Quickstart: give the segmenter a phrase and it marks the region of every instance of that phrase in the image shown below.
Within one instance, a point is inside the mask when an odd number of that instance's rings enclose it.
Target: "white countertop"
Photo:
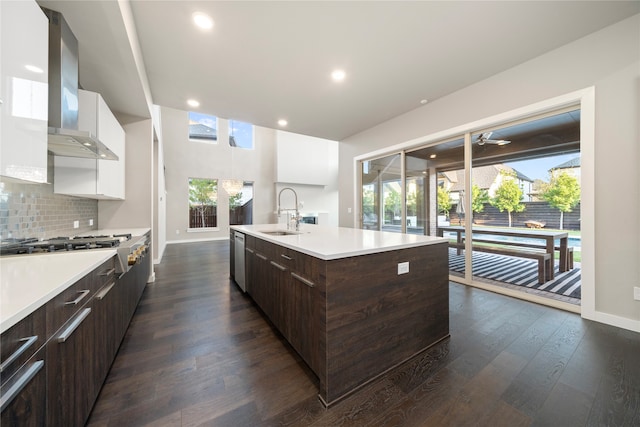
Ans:
[[[14,255],[0,257],[0,334],[4,332],[56,296],[78,280],[116,254],[116,249],[100,249],[100,250],[45,253],[46,254]]]
[[[322,226],[309,224],[300,224],[299,234],[282,236],[265,234],[260,231],[281,230],[286,231],[286,224],[262,224],[258,225],[244,225],[232,226],[230,228],[324,260],[329,260],[415,247],[445,242],[449,239],[438,237],[359,229],[351,228]]]

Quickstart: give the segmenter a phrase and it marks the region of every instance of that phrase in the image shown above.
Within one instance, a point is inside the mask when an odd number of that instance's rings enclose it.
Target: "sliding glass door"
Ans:
[[[387,231],[402,232],[403,204],[401,158],[401,154],[394,154],[387,157],[361,162],[361,180],[362,184],[361,203],[361,227],[365,229],[383,230]]]
[[[569,298],[580,299],[580,271],[574,267],[580,259],[580,111],[574,107],[486,129],[478,129],[460,136],[361,162],[361,228],[445,237],[449,239],[449,264],[451,276],[466,282],[482,282],[503,287],[519,287],[529,292],[535,289]]]

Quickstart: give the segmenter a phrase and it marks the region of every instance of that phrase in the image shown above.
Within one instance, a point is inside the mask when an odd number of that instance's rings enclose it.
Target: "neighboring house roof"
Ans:
[[[510,172],[515,173],[517,178],[523,181],[533,182],[534,181],[525,175],[513,168],[502,164],[497,164],[488,166],[476,167],[472,168],[473,183],[482,189],[489,189],[496,180],[501,171]],[[464,170],[460,170],[456,171],[457,175],[456,181],[450,180],[452,185],[449,191],[454,192],[464,190]]]
[[[217,134],[216,129],[210,127],[200,123],[189,124],[189,137],[193,139],[200,139],[217,140]]]
[[[560,169],[575,168],[579,168],[580,166],[580,158],[579,156],[575,158],[556,166],[550,169],[550,171],[553,170]]]

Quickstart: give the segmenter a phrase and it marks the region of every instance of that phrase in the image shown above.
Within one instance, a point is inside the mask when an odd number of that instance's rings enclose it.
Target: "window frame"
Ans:
[[[207,178],[187,177],[188,187],[187,197],[188,207],[188,220],[187,233],[200,232],[219,231],[220,229],[218,222],[218,188],[221,180],[217,178]],[[191,211],[192,207],[190,191],[192,187],[191,182],[193,180],[206,180],[214,182],[215,190],[215,199],[210,198],[209,200],[213,201],[215,209],[215,226],[191,227]]]
[[[229,139],[228,141],[229,145],[232,149],[236,149],[255,150],[255,125],[251,123],[238,120],[234,119],[228,119],[228,134]],[[237,145],[231,145],[231,141],[234,136],[232,131],[234,122],[249,125],[251,130],[251,147],[245,147]]]
[[[211,115],[192,111],[188,111],[188,140],[191,142],[196,142],[208,144],[218,144],[219,127],[220,123],[219,117]],[[196,122],[193,124],[201,124],[207,126],[203,123],[193,119],[191,114],[200,116],[200,121],[204,118],[209,119],[215,119],[215,129],[214,127],[215,135],[215,139],[211,138],[204,138],[192,137],[191,129],[192,121]]]

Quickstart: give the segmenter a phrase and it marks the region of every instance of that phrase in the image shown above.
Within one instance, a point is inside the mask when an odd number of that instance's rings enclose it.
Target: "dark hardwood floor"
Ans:
[[[294,426],[640,426],[640,334],[584,320],[577,315],[453,283],[450,287],[450,338],[409,361],[326,410],[317,398],[317,379],[280,335],[272,328],[248,296],[243,295],[228,276],[228,241],[168,245],[162,263],[156,267],[156,282],[148,285],[91,415],[88,425],[101,426]]]

